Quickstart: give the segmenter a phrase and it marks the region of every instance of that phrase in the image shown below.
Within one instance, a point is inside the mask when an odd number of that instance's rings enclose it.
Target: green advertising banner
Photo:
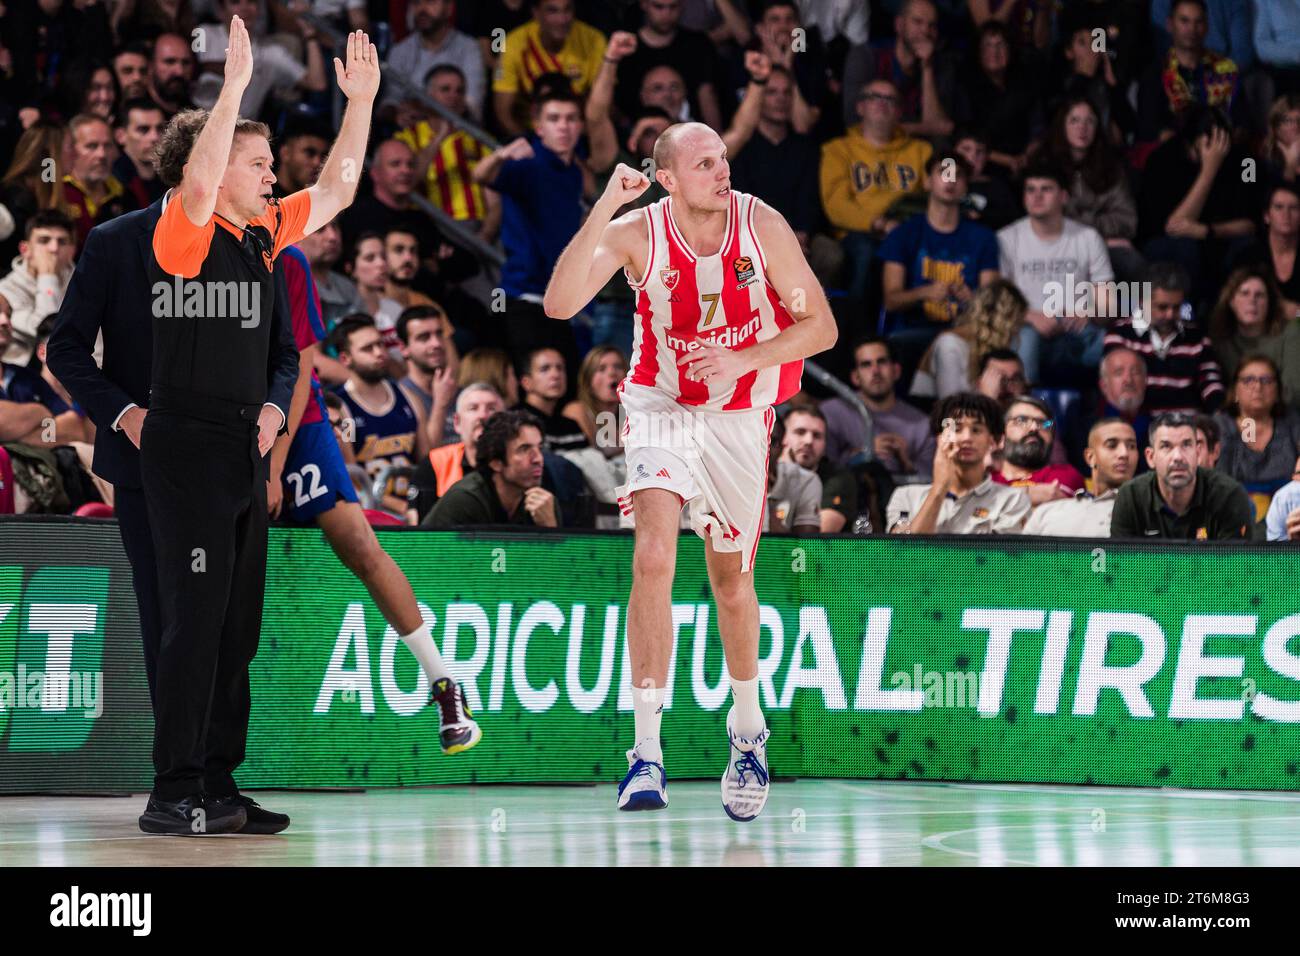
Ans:
[[[773,732],[768,757],[774,775],[1269,789],[1297,789],[1300,779],[1300,603],[1294,585],[1300,554],[1285,546],[1207,546],[1006,538],[768,538],[761,542],[755,579],[760,609],[760,699]],[[441,756],[427,681],[359,582],[338,562],[317,530],[272,529],[261,649],[253,667],[254,712],[242,784],[249,787],[358,787],[470,782],[614,782],[623,775],[633,730],[630,665],[624,648],[632,539],[622,535],[381,532],[381,543],[408,575],[435,639],[460,680],[486,734],[479,748],[452,758]],[[0,666],[78,672],[104,664],[99,717],[28,706],[0,714],[0,791],[148,787],[149,719],[129,576],[113,524],[20,521],[0,524]],[[673,594],[674,653],[662,732],[667,767],[672,777],[719,777],[726,759],[725,712],[731,702],[700,540],[682,537]],[[74,635],[66,655],[49,622]],[[67,728],[73,718],[91,728],[79,734]]]
[[[153,781],[150,757],[152,719],[140,645],[138,617],[130,570],[114,522],[38,517],[0,518],[0,793],[97,793],[147,790]]]

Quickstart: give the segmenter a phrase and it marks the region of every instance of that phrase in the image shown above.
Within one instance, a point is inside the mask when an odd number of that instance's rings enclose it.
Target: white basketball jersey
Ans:
[[[710,411],[746,410],[783,403],[800,390],[802,359],[748,373],[737,380],[706,383],[689,380],[678,358],[705,343],[739,350],[772,338],[794,321],[767,278],[765,256],[757,239],[754,218],[759,198],[732,190],[725,235],[717,255],[699,257],[686,242],[673,220],[670,196],[644,208],[649,238],[648,258],[639,284],[625,271],[625,275],[636,296],[633,348],[627,382],[658,388],[683,405]]]

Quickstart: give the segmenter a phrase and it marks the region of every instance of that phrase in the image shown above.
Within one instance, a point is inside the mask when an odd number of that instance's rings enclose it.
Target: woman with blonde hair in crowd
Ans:
[[[1266,356],[1281,368],[1283,380],[1287,378],[1284,362],[1284,340],[1295,337],[1300,330],[1290,328],[1282,303],[1281,294],[1269,272],[1261,266],[1245,266],[1232,272],[1223,287],[1208,323],[1208,334],[1222,369],[1224,380],[1231,380],[1245,355],[1254,354]]]
[[[596,528],[618,528],[617,488],[626,481],[626,465],[619,422],[619,401],[617,388],[628,372],[628,361],[620,349],[611,345],[601,345],[590,350],[581,364],[577,378],[577,398],[565,405],[561,413],[579,424],[589,443],[587,447],[563,451],[558,453],[578,467],[597,500]]]
[[[608,457],[614,457],[622,453],[621,440],[617,419],[620,402],[616,390],[628,371],[628,362],[621,350],[611,345],[595,346],[588,352],[580,366],[577,384],[577,397],[564,406],[561,414],[577,421],[591,446],[599,448]]]
[[[64,161],[65,133],[61,125],[41,120],[26,129],[19,138],[10,165],[0,179],[0,204],[6,208],[13,220],[14,228],[9,240],[0,244],[0,262],[6,269],[18,252],[18,241],[24,236],[26,220],[38,211],[58,209],[61,196],[61,171],[69,165]]]
[[[1270,108],[1263,151],[1268,179],[1281,180],[1295,184],[1300,176],[1300,94],[1290,93],[1278,97]]]
[[[1015,347],[1029,305],[1017,287],[1005,279],[999,278],[976,291],[967,310],[959,316],[954,327],[941,333],[935,340],[922,358],[909,392],[913,397],[939,400],[955,393],[974,390],[982,358],[991,351]]]
[[[460,359],[458,374],[458,387],[463,388],[469,384],[482,381],[493,385],[503,397],[506,408],[512,408],[520,402],[518,380],[513,364],[505,351],[500,349],[481,347],[472,350]]]

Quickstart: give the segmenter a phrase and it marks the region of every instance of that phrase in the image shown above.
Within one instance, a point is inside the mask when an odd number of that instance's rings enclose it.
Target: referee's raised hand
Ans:
[[[246,27],[241,18],[235,15],[231,21],[229,31],[229,44],[227,48],[224,72],[225,84],[242,90],[246,88],[251,78],[253,66],[253,59],[251,41]]]
[[[373,101],[378,89],[381,76],[377,49],[365,32],[358,30],[348,34],[346,46],[346,64],[335,57],[334,62],[339,88],[349,100]]]

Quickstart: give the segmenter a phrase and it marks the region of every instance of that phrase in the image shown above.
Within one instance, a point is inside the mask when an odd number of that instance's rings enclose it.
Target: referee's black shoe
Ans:
[[[273,812],[263,808],[251,798],[242,794],[236,794],[229,796],[218,797],[209,795],[206,800],[208,807],[218,807],[228,811],[241,810],[246,813],[246,821],[238,832],[244,834],[263,835],[276,834],[286,829],[290,824],[290,817],[285,814]]]
[[[237,805],[218,805],[200,794],[188,796],[178,801],[165,801],[151,795],[145,813],[139,817],[139,827],[145,833],[187,836],[207,836],[239,832],[248,822],[248,814],[244,807]]]

